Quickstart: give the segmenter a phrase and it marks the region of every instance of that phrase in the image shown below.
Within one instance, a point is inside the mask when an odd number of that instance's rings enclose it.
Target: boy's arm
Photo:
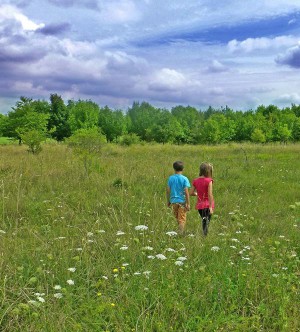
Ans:
[[[213,213],[213,209],[212,205],[214,200],[213,196],[212,185],[212,181],[211,181],[208,186],[208,194],[209,206],[209,210],[212,215]]]
[[[184,190],[185,192],[185,197],[186,201],[185,205],[187,210],[190,210],[190,199],[189,188],[187,187],[186,186]]]
[[[168,185],[166,191],[167,203],[168,208],[171,204],[170,201],[170,188]]]

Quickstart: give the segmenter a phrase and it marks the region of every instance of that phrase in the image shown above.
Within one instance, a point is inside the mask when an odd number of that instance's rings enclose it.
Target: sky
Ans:
[[[300,103],[300,0],[294,0],[134,0],[0,0],[0,113],[7,114],[22,95],[34,99],[49,100],[50,94],[57,93],[65,100],[92,100],[102,107],[106,105],[113,109],[127,110],[134,101],[145,101],[156,107],[171,109],[177,105],[191,106],[204,110],[209,106],[218,108],[227,106],[235,110],[249,110],[261,105],[275,104],[280,108]]]

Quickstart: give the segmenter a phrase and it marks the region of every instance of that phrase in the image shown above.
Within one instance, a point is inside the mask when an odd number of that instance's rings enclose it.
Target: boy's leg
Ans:
[[[179,233],[182,234],[184,233],[186,222],[186,214],[187,212],[185,206],[181,204],[175,204],[177,205],[176,210],[176,217],[178,224]]]

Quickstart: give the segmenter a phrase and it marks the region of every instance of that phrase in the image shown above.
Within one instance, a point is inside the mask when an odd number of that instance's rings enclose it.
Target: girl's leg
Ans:
[[[200,215],[202,219],[202,224],[203,234],[206,236],[208,233],[208,228],[211,216],[211,215],[208,208],[204,208],[206,209],[198,210]]]

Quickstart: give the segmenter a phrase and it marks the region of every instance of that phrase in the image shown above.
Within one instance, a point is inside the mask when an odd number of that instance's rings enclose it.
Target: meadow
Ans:
[[[64,144],[45,144],[41,153],[37,155],[28,154],[25,146],[9,145],[0,146],[0,330],[5,332],[68,331],[105,331],[116,332],[139,331],[159,332],[170,331],[244,331],[300,331],[300,144],[264,145],[236,144],[215,146],[135,145],[124,147],[111,144],[103,146],[101,152],[86,163]],[[171,212],[167,207],[165,190],[168,176],[173,173],[172,164],[177,159],[185,162],[184,174],[191,180],[198,176],[199,162],[208,161],[214,164],[214,192],[216,207],[207,238],[203,237],[198,213],[193,207],[188,215],[186,236],[177,235],[177,226]],[[192,207],[196,200],[192,197]]]

